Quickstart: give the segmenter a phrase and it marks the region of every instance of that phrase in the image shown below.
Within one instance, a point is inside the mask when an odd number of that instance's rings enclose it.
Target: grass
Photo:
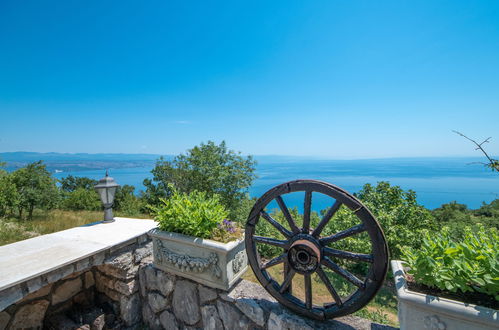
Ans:
[[[394,289],[383,286],[374,299],[367,306],[352,314],[370,320],[374,322],[388,325],[398,327],[397,308],[397,301]],[[320,279],[313,276],[312,286],[313,290],[313,304],[318,305],[332,302],[332,298]],[[330,273],[328,276],[341,296],[345,296],[352,292],[353,288],[344,281],[335,277],[335,274]],[[293,291],[293,295],[305,301],[303,276],[296,275],[292,283]],[[269,274],[278,282],[283,282],[283,267],[279,265],[268,269]],[[259,283],[250,268],[243,276],[244,279],[254,282]]]
[[[102,220],[103,216],[103,212],[99,211],[77,211],[55,210],[46,211],[40,210],[36,210],[32,220],[20,220],[14,217],[0,218],[0,246],[12,243],[37,236],[51,233],[84,225],[90,223]],[[142,215],[134,218],[151,218],[147,215]],[[127,216],[116,211],[115,216]]]

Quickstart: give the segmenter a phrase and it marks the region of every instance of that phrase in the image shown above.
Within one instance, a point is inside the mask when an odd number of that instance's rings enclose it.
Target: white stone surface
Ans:
[[[106,224],[100,223],[78,227],[29,239],[0,247],[0,291],[4,290],[17,284],[47,273],[87,257],[144,234],[156,226],[154,220],[120,218],[116,218],[115,222]]]
[[[486,330],[499,329],[499,324],[498,311],[488,308],[465,303],[449,299],[437,297],[409,290],[404,276],[404,272],[401,261],[393,260],[391,262],[397,292],[398,304],[398,316],[401,330],[420,329],[435,329],[474,330],[481,329]]]

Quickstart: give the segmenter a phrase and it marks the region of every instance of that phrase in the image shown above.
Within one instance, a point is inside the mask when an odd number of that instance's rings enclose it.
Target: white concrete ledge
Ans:
[[[113,251],[142,236],[156,226],[156,222],[152,220],[123,218],[116,218],[115,222],[106,224],[98,222],[87,225],[66,230],[29,239],[0,247],[0,312],[4,307],[5,303],[25,294],[35,291],[35,287],[31,288],[30,283],[20,292],[20,288],[15,286],[38,278],[43,275],[47,275],[43,282],[52,282],[50,275],[53,271],[75,264],[64,272],[75,272],[103,262],[103,255],[93,262],[87,262],[89,257],[96,256],[107,250]],[[80,268],[77,263],[81,261],[85,261]],[[57,280],[59,276],[54,276],[53,281]],[[12,295],[12,299],[8,299],[8,295]]]

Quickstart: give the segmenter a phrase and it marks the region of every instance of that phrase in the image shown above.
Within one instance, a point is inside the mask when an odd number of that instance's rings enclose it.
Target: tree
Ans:
[[[141,199],[137,197],[134,193],[136,187],[129,185],[123,185],[116,190],[114,208],[119,211],[128,216],[133,216],[138,215],[141,213],[143,206]]]
[[[452,131],[455,133],[459,135],[472,142],[476,146],[475,150],[479,150],[484,154],[487,159],[487,163],[481,162],[479,163],[482,164],[486,167],[491,169],[493,171],[499,172],[499,160],[491,158],[482,146],[486,143],[490,142],[491,137],[489,137],[483,141],[484,142],[479,143],[476,141],[457,131]]]
[[[256,177],[255,170],[256,163],[251,156],[244,157],[239,153],[227,149],[224,141],[217,145],[211,140],[187,151],[187,153],[176,156],[171,162],[161,157],[152,171],[153,175],[153,180],[147,179],[143,181],[146,188],[145,198],[149,204],[158,205],[160,198],[168,198],[172,192],[168,185],[172,184],[179,192],[188,193],[195,191],[202,191],[211,196],[215,194],[220,196],[222,204],[229,210],[231,218],[235,220],[242,220],[243,205],[248,198],[248,189]]]
[[[6,171],[1,168],[6,164],[0,162],[0,217],[10,213],[18,206],[19,200],[19,195],[14,184],[12,180],[12,175]]]
[[[97,184],[97,180],[94,180],[87,177],[76,177],[71,175],[67,175],[69,176],[60,179],[59,182],[61,186],[61,190],[67,192],[72,192],[80,188],[88,190],[94,190],[94,186]]]
[[[58,192],[55,181],[47,170],[41,160],[27,165],[25,168],[18,169],[12,173],[12,182],[15,186],[16,190],[19,195],[19,202],[17,206],[19,217],[22,218],[24,212],[28,211],[28,219],[32,219],[34,209],[37,207],[45,209],[53,208],[57,204],[58,196]]]

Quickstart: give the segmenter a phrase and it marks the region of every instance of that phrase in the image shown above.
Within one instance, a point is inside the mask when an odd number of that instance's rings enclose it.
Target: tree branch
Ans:
[[[496,171],[499,172],[499,160],[491,158],[482,146],[483,144],[491,142],[490,141],[491,137],[489,137],[480,143],[472,139],[460,132],[455,130],[451,130],[455,133],[461,136],[470,141],[477,146],[474,150],[479,150],[485,155],[489,162],[487,163],[481,163],[481,164],[492,169],[492,171]]]

